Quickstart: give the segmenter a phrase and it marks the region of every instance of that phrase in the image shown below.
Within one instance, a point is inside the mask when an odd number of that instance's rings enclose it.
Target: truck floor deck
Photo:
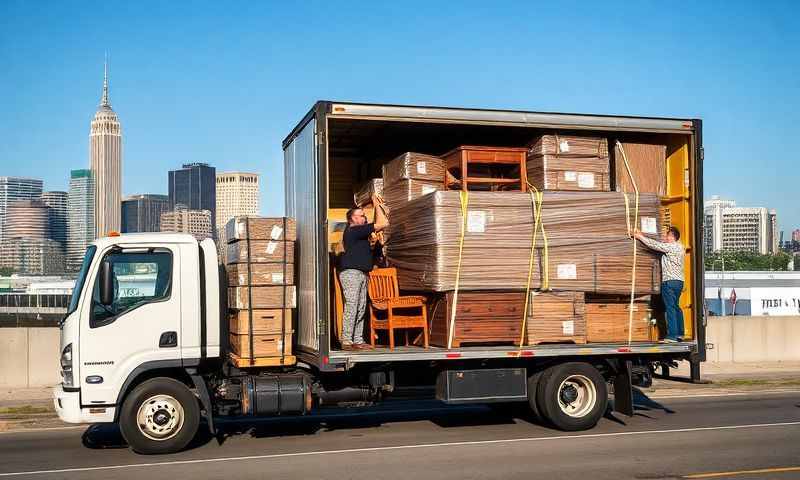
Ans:
[[[694,341],[674,343],[652,342],[637,342],[629,345],[620,343],[608,344],[595,343],[591,344],[546,344],[517,348],[511,345],[497,346],[475,346],[450,349],[432,346],[427,349],[415,346],[403,346],[392,348],[376,346],[375,350],[351,351],[332,351],[329,357],[330,363],[345,363],[349,365],[360,363],[369,363],[391,361],[410,361],[501,358],[562,356],[569,355],[607,355],[653,353],[689,353],[697,346]]]

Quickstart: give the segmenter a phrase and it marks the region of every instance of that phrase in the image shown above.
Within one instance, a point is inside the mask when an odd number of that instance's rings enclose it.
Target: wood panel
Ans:
[[[294,218],[288,217],[254,217],[238,216],[229,220],[225,226],[225,238],[226,242],[230,243],[249,238],[252,240],[281,240],[296,241],[296,222]]]
[[[586,303],[587,341],[591,343],[624,343],[628,341],[629,314],[629,303]],[[651,325],[652,311],[648,304],[643,302],[634,302],[634,308],[632,341],[643,342],[652,340],[651,335]]]
[[[254,334],[278,334],[282,333],[282,327],[284,333],[292,331],[292,309],[254,309],[252,312]],[[229,332],[237,334],[249,334],[250,315],[250,310],[238,310],[232,311],[228,314],[229,322]]]
[[[294,284],[294,264],[290,263],[286,264],[280,263],[253,263],[251,264],[245,263],[226,265],[226,270],[229,286],[262,285],[273,285]]]
[[[252,308],[272,309],[279,308],[296,308],[296,298],[295,287],[290,285],[282,286],[264,286],[242,287],[230,287],[228,290],[228,307],[234,309],[245,309]],[[252,294],[252,303],[249,298],[250,294]]]
[[[292,333],[288,333],[284,335],[257,334],[253,336],[253,357],[273,357],[291,354],[292,337]],[[249,335],[231,333],[229,336],[231,351],[236,355],[243,358],[251,358]]]
[[[531,292],[531,302],[529,306],[529,317],[527,323],[527,344],[532,345],[544,343],[569,343],[582,344],[586,343],[585,295],[581,292]]]
[[[266,263],[283,262],[294,263],[294,242],[278,241],[251,240],[250,242],[244,241],[239,241],[234,243],[228,244],[226,251],[226,263],[229,264],[250,262],[253,263]],[[248,242],[250,245],[252,252],[248,252]]]

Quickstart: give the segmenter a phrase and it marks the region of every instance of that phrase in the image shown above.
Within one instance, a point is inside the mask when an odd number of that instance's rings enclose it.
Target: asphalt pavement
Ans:
[[[0,433],[0,478],[129,479],[312,479],[450,479],[519,478],[576,479],[763,478],[800,479],[800,392],[761,392],[719,396],[654,398],[639,395],[636,417],[608,415],[593,431],[564,433],[538,425],[517,412],[484,406],[444,407],[433,401],[399,401],[376,407],[306,417],[260,421],[253,429],[248,422],[224,423],[225,434],[215,438],[203,434],[188,450],[174,455],[142,456],[129,451],[113,425]],[[737,472],[726,476],[707,476],[723,472]]]

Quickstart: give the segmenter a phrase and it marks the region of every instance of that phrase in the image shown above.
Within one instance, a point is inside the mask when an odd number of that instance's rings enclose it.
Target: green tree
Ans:
[[[0,276],[9,276],[13,274],[14,273],[14,269],[10,267],[0,267]]]
[[[766,255],[745,251],[736,251],[732,252],[718,252],[706,254],[704,263],[706,270],[722,270],[724,256],[724,267],[726,271],[786,271],[791,257],[788,253],[782,252],[772,255]]]

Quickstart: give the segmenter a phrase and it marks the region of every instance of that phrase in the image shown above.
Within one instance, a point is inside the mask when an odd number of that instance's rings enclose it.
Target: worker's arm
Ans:
[[[664,253],[670,251],[670,244],[668,243],[660,242],[644,235],[641,231],[636,230],[634,233],[634,237],[638,239],[641,242],[647,247],[652,250]]]
[[[379,196],[374,193],[372,197],[372,201],[374,208],[375,217],[374,220],[374,229],[377,233],[383,230],[390,224],[388,218],[386,214],[385,207],[383,203],[383,199]]]

